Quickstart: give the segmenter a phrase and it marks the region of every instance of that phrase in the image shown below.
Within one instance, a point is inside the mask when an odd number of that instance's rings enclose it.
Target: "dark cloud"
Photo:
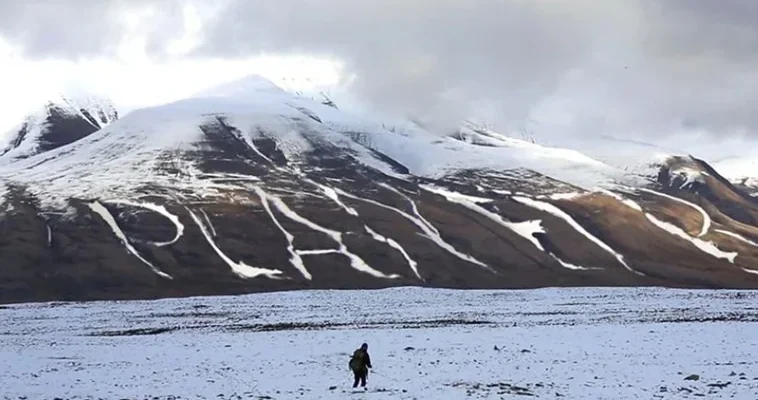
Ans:
[[[192,54],[197,57],[245,57],[263,52],[309,54],[343,60],[347,72],[357,76],[352,89],[381,108],[450,123],[476,114],[505,128],[540,127],[576,134],[659,135],[681,129],[703,129],[716,132],[742,128],[758,129],[758,114],[751,110],[758,97],[758,2],[749,0],[270,0],[219,0],[220,12],[205,15],[202,44]],[[31,55],[78,55],[104,52],[123,38],[123,11],[152,5],[161,11],[139,27],[147,35],[149,51],[160,56],[167,41],[183,31],[179,0],[136,0],[87,2],[69,1],[1,1],[0,33],[23,45]]]

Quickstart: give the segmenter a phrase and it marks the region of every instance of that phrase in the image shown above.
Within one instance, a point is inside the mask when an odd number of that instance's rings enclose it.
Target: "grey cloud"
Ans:
[[[758,97],[758,30],[758,4],[753,0],[508,0],[414,0],[319,0],[295,2],[236,0],[210,24],[201,54],[232,55],[290,51],[337,57],[346,62],[347,69],[358,76],[354,89],[381,107],[408,111],[437,120],[462,118],[482,109],[490,110],[483,117],[503,127],[516,129],[529,125],[532,120],[553,120],[559,113],[570,122],[572,134],[601,132],[623,135],[657,135],[683,128],[699,128],[715,131],[741,128],[758,129],[758,119],[751,110]]]
[[[31,58],[63,58],[76,59],[82,57],[114,54],[116,48],[127,32],[125,17],[127,12],[152,8],[156,11],[153,16],[143,18],[139,25],[139,29],[148,36],[149,40],[167,40],[173,32],[181,32],[181,0],[22,0],[0,0],[0,36],[20,47],[23,54]]]
[[[593,33],[598,27],[587,24],[588,14],[602,12],[606,7],[598,7],[595,1],[573,1],[570,5],[559,1],[469,1],[465,0],[367,1],[338,0],[291,2],[285,8],[277,0],[237,1],[211,25],[203,51],[214,55],[247,54],[259,51],[290,51],[332,56],[345,61],[348,70],[359,76],[354,88],[378,105],[395,110],[406,110],[415,114],[430,114],[434,118],[464,116],[474,100],[487,100],[502,103],[498,109],[502,119],[522,117],[543,96],[556,86],[566,69],[579,66],[589,55]]]
[[[699,55],[709,55],[723,57],[727,60],[743,62],[758,59],[758,10],[758,2],[751,0],[727,0],[721,1],[699,0],[671,0],[660,2],[649,0],[651,4],[651,14],[661,39],[656,42],[660,51],[688,56]]]
[[[345,63],[346,71],[358,77],[351,89],[382,108],[452,124],[475,113],[503,128],[561,126],[556,131],[572,134],[659,135],[682,128],[704,129],[719,133],[733,128],[758,129],[758,115],[752,108],[758,101],[758,5],[754,0],[288,0],[208,0],[223,7],[222,12],[206,14],[203,43],[194,51],[194,57],[245,57],[263,52],[308,54],[338,58]],[[31,54],[77,55],[102,53],[123,37],[123,26],[117,23],[125,8],[163,5],[161,14],[145,22],[140,28],[147,32],[149,51],[160,57],[167,41],[183,33],[178,0],[135,0],[87,2],[87,6],[68,9],[60,4],[85,4],[74,0],[53,2],[0,0],[0,34],[22,43]]]

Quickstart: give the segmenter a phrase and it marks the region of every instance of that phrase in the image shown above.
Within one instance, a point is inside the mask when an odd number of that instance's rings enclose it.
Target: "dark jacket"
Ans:
[[[367,351],[359,348],[354,352],[352,357],[349,363],[349,367],[356,372],[366,372],[368,368],[372,368],[371,364],[370,357]]]

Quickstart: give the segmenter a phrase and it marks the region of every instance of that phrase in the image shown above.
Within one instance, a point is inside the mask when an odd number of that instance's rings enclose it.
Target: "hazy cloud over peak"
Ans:
[[[188,0],[101,0],[91,1],[69,0],[0,0],[0,35],[10,42],[19,46],[24,54],[32,58],[63,58],[74,59],[91,56],[114,55],[119,45],[135,33],[146,38],[146,46],[152,41],[166,41],[173,37],[181,35],[184,29],[182,7],[193,2]]]
[[[229,56],[262,50],[303,52],[335,57],[345,62],[347,71],[356,73],[355,89],[382,107],[422,114],[433,112],[436,118],[458,114],[463,117],[475,101],[497,101],[501,119],[522,118],[534,104],[556,87],[571,68],[580,68],[592,53],[597,31],[612,29],[614,18],[621,16],[612,8],[597,6],[595,1],[470,1],[466,0],[368,1],[359,2],[348,0],[302,1],[291,7],[280,7],[277,0],[252,2],[236,1],[209,26],[204,44],[199,50],[203,53]]]
[[[166,43],[183,35],[188,27],[184,4],[201,7],[202,25],[188,54],[194,57],[245,57],[260,53],[297,53],[336,58],[344,63],[346,72],[355,76],[352,89],[382,109],[426,117],[444,124],[475,115],[509,129],[533,126],[574,134],[659,135],[692,128],[720,133],[740,129],[756,132],[758,119],[752,105],[758,102],[758,3],[753,0],[483,0],[221,0],[134,0],[89,2],[1,1],[0,34],[23,47],[29,54],[73,57],[110,51],[128,35],[143,35],[147,49],[153,56],[166,56]],[[125,15],[141,12],[142,17],[125,22]]]

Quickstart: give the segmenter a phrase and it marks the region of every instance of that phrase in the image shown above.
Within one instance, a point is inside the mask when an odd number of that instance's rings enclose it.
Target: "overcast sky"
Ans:
[[[752,110],[758,102],[758,0],[240,0],[0,0],[0,125],[6,127],[40,96],[59,90],[87,90],[105,93],[127,108],[178,99],[200,89],[253,71],[272,77],[292,75],[297,81],[336,84],[340,78],[355,77],[348,89],[379,108],[447,123],[474,116],[505,129],[529,128],[569,135],[613,134],[617,136],[651,138],[686,131],[704,131],[719,135],[758,132],[758,114]],[[256,59],[263,51],[271,57],[265,60]],[[278,60],[274,56],[299,57]]]

